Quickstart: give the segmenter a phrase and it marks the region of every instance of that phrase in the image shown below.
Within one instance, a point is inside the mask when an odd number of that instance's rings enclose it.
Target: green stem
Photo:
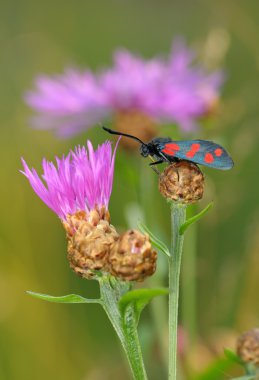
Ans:
[[[172,202],[171,207],[172,238],[171,255],[169,259],[169,376],[169,380],[177,380],[177,341],[178,319],[178,311],[179,291],[180,271],[183,242],[184,236],[179,234],[179,230],[181,226],[185,221],[186,217],[186,207],[185,205]]]
[[[155,230],[155,225],[157,222],[152,211],[153,210],[155,195],[154,188],[157,193],[155,181],[157,175],[149,168],[147,168],[147,162],[142,159],[140,167],[141,173],[140,177],[140,203],[143,209],[145,224],[148,220],[148,225]],[[155,337],[159,352],[162,362],[164,374],[166,372],[167,364],[167,345],[165,341],[165,332],[167,328],[167,302],[165,297],[157,297],[150,305],[151,314],[154,327]],[[164,267],[157,265],[156,275],[149,278],[148,283],[150,288],[157,287],[164,287],[164,276],[166,272],[162,269]]]
[[[118,305],[119,298],[125,293],[125,284],[118,281],[113,282],[112,284],[109,277],[104,277],[99,280],[100,285],[100,289],[103,306],[119,338],[128,360],[133,376],[134,380],[147,380],[147,377],[145,369],[139,340],[137,330],[137,325],[133,308],[129,306],[123,318]]]
[[[182,300],[181,305],[183,325],[186,330],[191,344],[193,345],[195,342],[197,334],[197,311],[196,307],[197,303],[196,283],[197,241],[197,231],[198,231],[196,223],[194,223],[187,233],[185,237],[184,251],[182,263],[181,288]],[[187,215],[189,218],[195,215],[197,209],[196,205],[192,205],[188,209]]]
[[[162,364],[161,372],[165,375],[167,370],[167,359],[168,355],[167,350],[167,346],[165,330],[167,331],[167,301],[166,297],[157,297],[152,301],[150,305],[152,318],[154,325],[154,331],[156,335],[157,341],[158,350],[161,356]],[[159,287],[163,286],[163,279],[158,278],[158,281],[153,280],[149,281],[150,288],[155,287]]]

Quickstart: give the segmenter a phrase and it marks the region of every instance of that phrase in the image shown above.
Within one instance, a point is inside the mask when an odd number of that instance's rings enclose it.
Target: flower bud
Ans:
[[[155,272],[156,268],[157,253],[152,248],[148,234],[143,234],[136,230],[129,230],[120,236],[119,240],[117,240],[113,246],[109,257],[110,269],[111,274],[125,281],[143,281],[147,276],[151,276]]]
[[[145,114],[139,111],[122,111],[117,114],[115,122],[116,128],[119,132],[128,133],[130,132],[132,135],[136,136],[144,142],[149,141],[155,137],[156,135],[157,126],[152,118]],[[120,143],[125,149],[130,151],[139,149],[139,143],[138,143],[132,139],[123,138]]]
[[[188,161],[180,160],[180,161],[173,163],[166,167],[159,177],[159,190],[162,195],[169,200],[185,204],[195,203],[202,198],[204,189],[204,177],[198,166],[193,163]]]
[[[96,277],[96,271],[108,272],[108,258],[111,247],[119,237],[119,236],[114,227],[109,222],[109,214],[107,210],[103,208],[98,210],[97,208],[87,213],[83,211],[78,212],[73,215],[66,216],[67,221],[63,223],[65,230],[66,228],[68,243],[68,258],[70,265],[74,272],[82,277],[89,279],[92,279]]]
[[[259,367],[259,328],[255,328],[246,332],[239,337],[237,341],[237,353],[240,358],[246,363],[253,363],[254,365]]]

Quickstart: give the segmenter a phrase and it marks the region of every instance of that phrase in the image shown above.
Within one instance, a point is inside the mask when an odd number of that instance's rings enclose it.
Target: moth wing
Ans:
[[[222,170],[227,170],[233,168],[233,161],[225,149],[221,146],[211,141],[203,140],[183,140],[181,141],[174,141],[166,143],[162,147],[161,151],[168,159],[176,158],[194,162],[194,163]]]

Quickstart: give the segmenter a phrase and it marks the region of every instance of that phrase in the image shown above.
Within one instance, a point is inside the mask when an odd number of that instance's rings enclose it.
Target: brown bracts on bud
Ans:
[[[132,111],[125,111],[118,112],[116,116],[115,123],[116,129],[120,132],[125,133],[129,133],[129,130],[132,135],[137,136],[140,140],[145,141],[150,141],[156,136],[157,132],[157,126],[153,119],[147,115],[138,111],[130,110]],[[125,149],[130,150],[139,150],[139,144],[133,139],[122,139],[120,143]]]
[[[109,222],[110,218],[109,213],[104,207],[100,209],[96,208],[88,213],[81,211],[66,217],[67,221],[62,223],[67,233],[68,247],[68,258],[71,268],[79,275],[85,278],[92,279],[96,277],[96,271],[108,272],[108,258],[110,251],[112,245],[118,240],[119,236],[114,227]]]
[[[180,160],[180,161],[173,163],[166,167],[164,171],[160,174],[159,179],[159,190],[162,195],[169,200],[185,204],[195,203],[202,198],[204,190],[204,176],[197,165],[193,163],[188,161]]]
[[[237,341],[237,353],[240,358],[246,363],[252,363],[256,366],[259,367],[259,328],[255,328],[246,332],[239,337]]]
[[[143,281],[146,277],[150,276],[155,272],[156,268],[157,253],[152,248],[148,234],[143,234],[136,230],[129,230],[120,236],[120,238],[113,246],[109,257],[110,271],[111,274],[125,281]]]
[[[220,109],[220,101],[218,97],[213,98],[215,99],[211,99],[211,101],[207,104],[207,108],[201,118],[202,119],[206,119],[204,120],[211,118],[219,113]]]

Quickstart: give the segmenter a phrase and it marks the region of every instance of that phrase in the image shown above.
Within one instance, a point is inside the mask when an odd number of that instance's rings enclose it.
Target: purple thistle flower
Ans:
[[[161,85],[160,92],[160,98],[155,98],[158,103],[154,109],[158,109],[158,117],[170,122],[170,120],[180,125],[184,131],[189,131],[195,129],[197,125],[197,120],[208,113],[218,98],[220,89],[223,82],[223,76],[222,72],[216,72],[212,74],[207,74],[200,66],[191,66],[192,62],[195,57],[195,53],[188,49],[180,39],[174,45],[166,68],[167,72],[164,76],[165,80]]]
[[[114,53],[114,64],[112,68],[106,70],[100,74],[100,84],[106,94],[108,105],[114,113],[127,110],[138,110],[149,115],[153,114],[152,104],[154,95],[158,92],[165,68],[165,64],[162,60],[156,59],[145,61],[125,50],[120,50]]]
[[[56,130],[58,134],[66,136],[77,133],[94,125],[99,122],[113,118],[124,112],[138,112],[152,118],[157,122],[176,123],[185,131],[194,129],[200,118],[207,114],[219,96],[219,92],[223,79],[222,73],[218,72],[209,74],[198,65],[193,63],[194,53],[178,40],[174,45],[171,53],[167,59],[159,58],[145,60],[125,50],[119,50],[114,55],[113,66],[94,75],[89,71],[81,72],[74,70],[68,70],[62,75],[51,78],[43,75],[36,80],[36,89],[26,94],[26,101],[38,114],[33,118],[33,123],[36,127],[45,129],[52,128]]]
[[[72,215],[79,211],[84,211],[88,213],[97,206],[100,208],[104,205],[107,209],[112,189],[115,157],[118,141],[112,154],[111,142],[107,141],[101,145],[94,151],[91,141],[87,141],[87,148],[78,146],[66,156],[64,156],[60,159],[56,156],[56,167],[53,162],[49,162],[44,158],[42,163],[43,171],[42,180],[34,169],[30,169],[23,158],[22,161],[24,169],[22,172],[28,179],[34,191],[45,203],[50,208],[64,221],[68,215]]]
[[[97,78],[89,71],[80,72],[74,69],[68,69],[61,75],[50,77],[44,75],[36,77],[35,85],[36,89],[26,93],[25,100],[32,108],[36,110],[38,114],[32,118],[32,124],[39,129],[55,129],[58,135],[70,136],[94,125],[104,118],[108,116],[110,111],[107,107],[105,94],[98,82]]]

